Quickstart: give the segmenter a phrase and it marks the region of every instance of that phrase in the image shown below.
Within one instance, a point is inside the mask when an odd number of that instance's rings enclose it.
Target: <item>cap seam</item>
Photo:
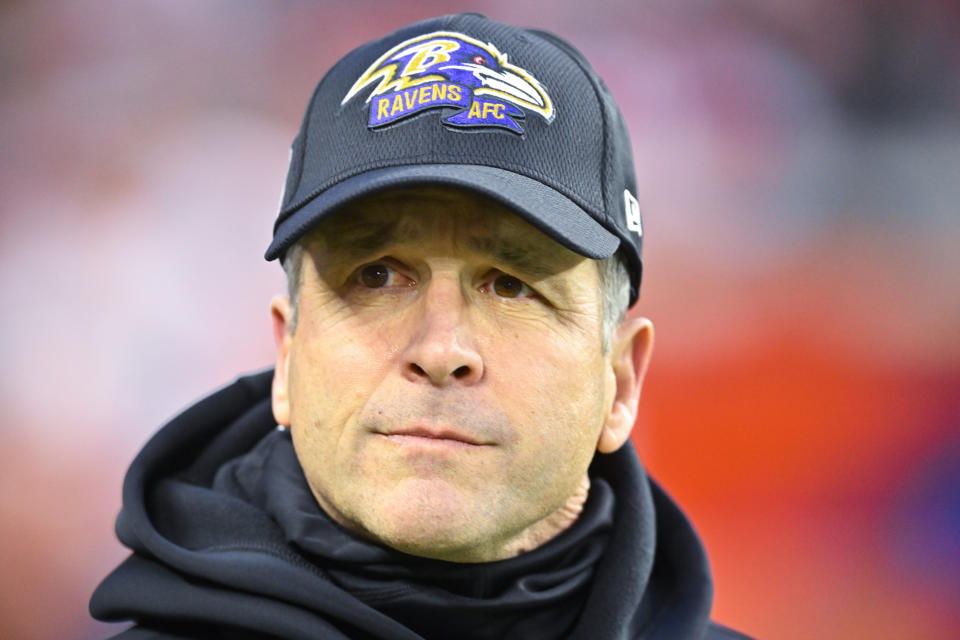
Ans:
[[[326,74],[318,83],[311,96],[306,109],[303,124],[301,128],[303,136],[301,142],[299,152],[299,161],[298,174],[296,178],[296,184],[292,190],[291,196],[296,193],[301,183],[305,166],[305,158],[307,143],[307,139],[312,121],[313,106],[327,77]]]
[[[608,125],[605,104],[598,87],[593,77],[597,73],[592,68],[588,69],[574,52],[579,53],[571,44],[553,34],[540,30],[532,30],[536,35],[540,36],[558,48],[574,62],[592,88],[600,111],[603,145],[603,153],[601,153],[600,181],[601,187],[602,213],[606,222],[610,222],[606,184],[606,176],[607,165],[606,158],[608,150]]]

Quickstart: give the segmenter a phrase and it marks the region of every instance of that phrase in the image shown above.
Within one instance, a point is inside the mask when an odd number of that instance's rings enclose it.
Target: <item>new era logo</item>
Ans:
[[[642,227],[639,203],[635,197],[628,190],[624,190],[624,194],[625,216],[628,230],[635,232],[642,237]]]

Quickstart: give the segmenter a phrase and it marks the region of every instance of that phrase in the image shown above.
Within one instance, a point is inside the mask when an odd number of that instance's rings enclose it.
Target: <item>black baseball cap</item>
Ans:
[[[478,14],[468,13],[423,20],[355,49],[333,66],[316,87],[293,145],[283,199],[266,259],[275,260],[319,221],[351,200],[396,187],[445,186],[472,190],[501,203],[553,239],[583,256],[602,260],[621,250],[631,275],[631,304],[637,300],[641,276],[642,230],[630,141],[623,118],[606,86],[579,51],[556,35],[497,22]]]

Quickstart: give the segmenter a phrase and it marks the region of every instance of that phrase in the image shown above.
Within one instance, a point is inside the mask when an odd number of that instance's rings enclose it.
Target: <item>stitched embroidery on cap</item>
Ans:
[[[551,99],[543,87],[529,72],[508,62],[507,54],[499,51],[495,46],[456,32],[437,31],[406,40],[392,48],[375,61],[357,80],[343,99],[341,105],[345,105],[365,88],[375,85],[365,102],[369,105],[368,128],[376,129],[429,109],[444,108],[457,110],[441,119],[444,124],[456,129],[499,128],[522,134],[523,129],[517,119],[522,120],[528,111],[535,113],[550,123],[556,114]]]

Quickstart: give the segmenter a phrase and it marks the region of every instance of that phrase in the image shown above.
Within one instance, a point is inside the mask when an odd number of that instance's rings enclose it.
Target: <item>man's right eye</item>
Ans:
[[[403,274],[403,270],[386,262],[381,261],[368,264],[360,267],[354,276],[357,285],[366,289],[381,289],[403,287],[411,287],[415,285],[415,281]]]

